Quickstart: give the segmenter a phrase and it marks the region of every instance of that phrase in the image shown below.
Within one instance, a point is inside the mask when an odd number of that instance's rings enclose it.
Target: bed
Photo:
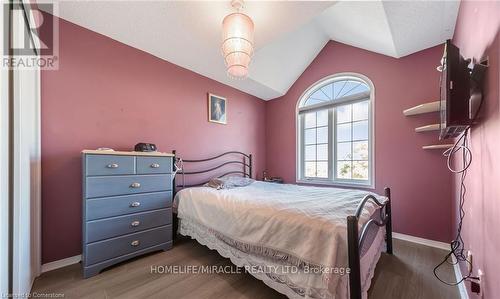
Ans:
[[[174,200],[174,210],[177,215],[177,230],[180,235],[188,236],[218,253],[277,291],[292,299],[327,298],[366,298],[378,259],[384,249],[392,254],[390,191],[387,187],[384,196],[360,190],[279,184],[256,181],[248,185],[235,188],[219,190],[203,186],[204,181],[193,184],[185,184],[185,176],[211,173],[232,165],[242,166],[243,170],[229,170],[217,176],[239,175],[251,178],[252,168],[252,156],[241,152],[228,152],[212,158],[182,161],[190,167],[185,166],[177,173],[182,176]],[[195,170],[197,165],[217,160],[228,156],[240,158],[222,162],[201,170]]]

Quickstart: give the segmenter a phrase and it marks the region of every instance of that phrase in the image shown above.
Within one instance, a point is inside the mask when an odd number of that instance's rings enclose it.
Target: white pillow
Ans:
[[[255,180],[250,178],[244,177],[232,176],[228,176],[230,177],[214,178],[212,179],[203,186],[205,186],[213,188],[218,190],[223,189],[230,189],[234,188],[247,186],[253,183]]]

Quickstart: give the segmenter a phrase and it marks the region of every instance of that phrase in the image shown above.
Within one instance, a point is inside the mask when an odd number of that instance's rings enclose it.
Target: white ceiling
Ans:
[[[55,14],[62,18],[205,76],[266,100],[284,95],[330,39],[393,57],[402,57],[442,43],[453,35],[459,5],[459,1],[295,1],[246,1],[244,10],[255,22],[255,51],[248,78],[244,80],[234,80],[227,77],[220,50],[221,38],[221,24],[223,17],[232,11],[229,1],[63,1],[58,1],[58,9]]]

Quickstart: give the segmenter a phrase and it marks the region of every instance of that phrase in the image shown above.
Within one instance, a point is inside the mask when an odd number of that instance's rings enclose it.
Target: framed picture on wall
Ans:
[[[209,122],[213,122],[221,124],[227,124],[227,100],[226,98],[209,93],[208,96],[208,118]]]

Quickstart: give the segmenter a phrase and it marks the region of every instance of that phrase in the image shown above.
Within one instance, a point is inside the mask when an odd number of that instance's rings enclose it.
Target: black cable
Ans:
[[[460,174],[460,186],[459,209],[460,214],[456,237],[450,244],[450,251],[445,256],[443,260],[434,268],[433,272],[436,278],[443,283],[452,286],[458,285],[463,281],[471,277],[472,273],[472,264],[467,258],[465,251],[464,241],[461,234],[463,222],[466,215],[464,207],[466,191],[465,180],[468,168],[469,168],[472,161],[472,155],[468,146],[468,139],[470,127],[467,128],[456,141],[454,146],[444,154],[448,156],[449,161],[453,155],[461,149],[462,149],[462,162],[463,168],[459,171],[453,171]],[[444,280],[438,275],[437,271],[443,264],[448,263],[454,265],[460,262],[465,262],[469,264],[469,273],[456,282],[449,282]],[[450,262],[451,255],[455,257],[455,262]]]
[[[471,127],[475,122],[478,116],[483,103],[482,97],[480,103],[472,119],[463,132],[457,139],[452,148],[449,149],[442,154],[447,156],[447,166],[453,173],[460,174],[459,216],[459,220],[457,230],[457,234],[455,238],[450,244],[450,251],[446,254],[444,258],[433,270],[434,276],[443,283],[451,286],[455,286],[468,279],[474,279],[477,277],[472,277],[472,263],[467,259],[467,255],[465,253],[465,244],[461,234],[464,219],[466,215],[465,208],[464,210],[465,197],[467,190],[465,183],[465,179],[467,175],[467,171],[472,162],[472,152],[469,147],[468,140]],[[453,265],[460,263],[465,261],[468,265],[469,272],[458,281],[456,282],[448,282],[440,278],[437,272],[442,265],[446,263]],[[458,170],[454,169],[452,165],[453,157],[459,150],[462,150],[462,168]],[[453,255],[455,258],[455,262],[450,262],[449,260]]]

